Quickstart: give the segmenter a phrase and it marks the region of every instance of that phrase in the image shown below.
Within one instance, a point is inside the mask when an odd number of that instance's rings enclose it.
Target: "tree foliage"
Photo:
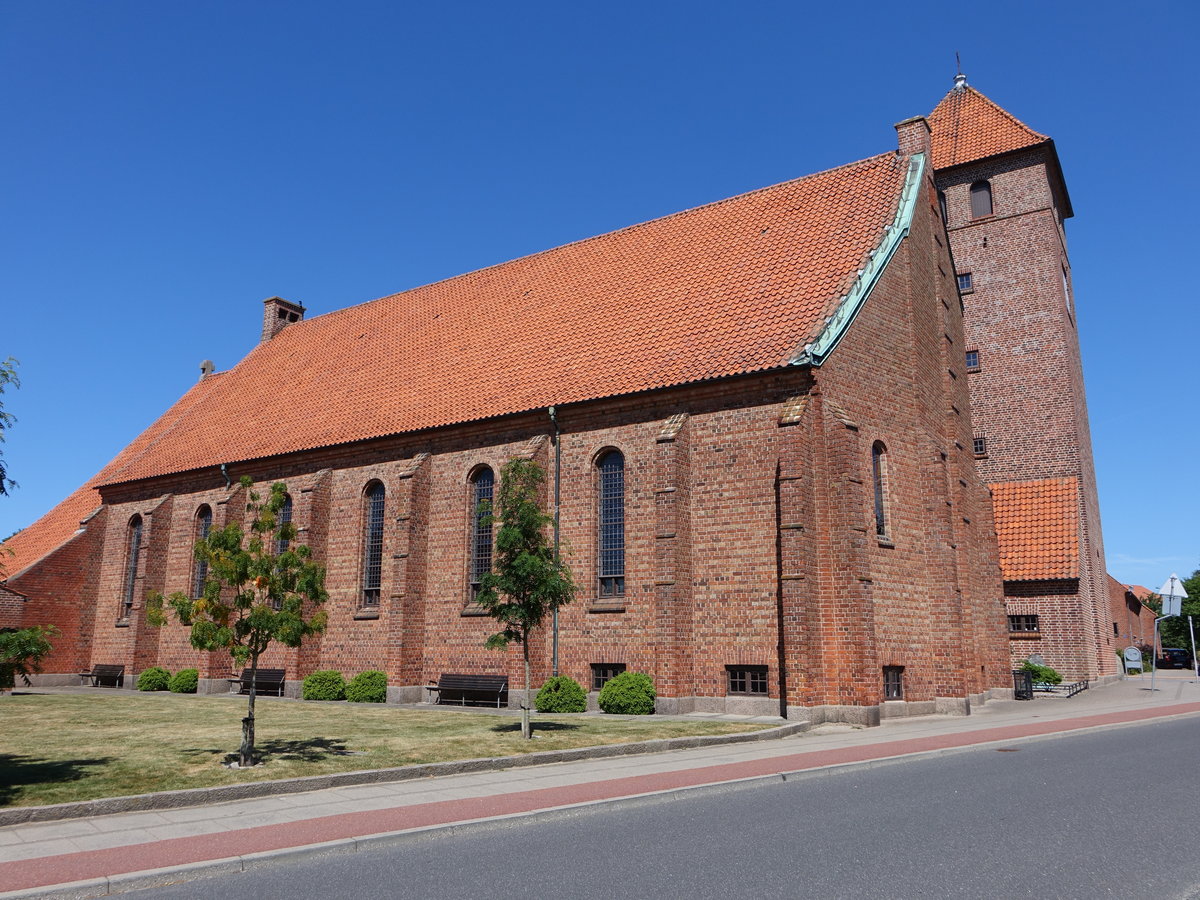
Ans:
[[[279,513],[287,501],[286,484],[274,483],[264,502],[247,476],[239,482],[248,493],[248,531],[236,522],[212,531],[194,546],[195,559],[208,565],[202,597],[194,598],[178,591],[167,598],[156,592],[151,594],[147,605],[148,620],[159,627],[168,621],[165,606],[172,608],[178,621],[191,629],[190,642],[199,651],[228,651],[236,669],[251,669],[248,716],[243,721],[243,739],[239,754],[241,766],[254,766],[254,711],[258,660],[273,642],[295,649],[307,638],[324,630],[327,616],[320,607],[327,599],[324,567],[312,559],[309,547],[294,542],[298,531],[291,522],[280,521]]]
[[[52,625],[34,626],[22,629],[6,628],[0,630],[0,689],[9,689],[15,686],[15,678],[19,675],[26,686],[31,684],[30,676],[41,671],[41,662],[52,650],[50,639],[58,634],[58,629]]]
[[[2,398],[6,387],[20,388],[20,381],[16,371],[18,361],[12,357],[0,362],[0,443],[4,442],[6,433],[16,421],[13,415],[5,411]],[[7,495],[10,488],[16,487],[16,483],[8,477],[8,473],[2,453],[0,453],[0,495]]]
[[[529,718],[530,681],[529,660],[530,635],[543,623],[546,616],[572,599],[576,590],[570,571],[555,555],[546,533],[554,521],[540,506],[539,493],[546,476],[540,466],[530,460],[512,459],[503,467],[496,515],[487,509],[486,524],[498,523],[493,569],[482,576],[477,601],[502,628],[487,639],[487,646],[492,649],[506,649],[513,641],[521,644],[524,664],[525,698],[522,717],[522,734],[526,739],[532,736]]]

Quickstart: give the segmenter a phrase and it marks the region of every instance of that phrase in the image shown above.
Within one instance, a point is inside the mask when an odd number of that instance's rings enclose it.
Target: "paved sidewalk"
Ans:
[[[1200,682],[1192,672],[1160,672],[1152,695],[1148,675],[1089,690],[1071,699],[1041,696],[1032,701],[993,701],[966,717],[937,716],[892,720],[872,729],[830,724],[779,740],[603,758],[389,783],[352,786],[172,809],[0,826],[0,897],[52,896],[93,897],[273,863],[296,854],[351,852],[399,840],[416,831],[751,779],[781,779],[841,766],[877,763],[917,753],[946,752],[993,742],[1008,742],[1090,728],[1121,726],[1169,716],[1200,714]]]

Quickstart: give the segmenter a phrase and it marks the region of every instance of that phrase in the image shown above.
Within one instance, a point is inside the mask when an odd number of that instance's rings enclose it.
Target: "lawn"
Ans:
[[[467,759],[667,738],[753,731],[766,726],[750,723],[665,720],[653,716],[629,718],[588,715],[534,716],[535,740],[522,741],[518,716],[406,709],[372,704],[322,703],[260,698],[256,706],[256,745],[264,763],[249,770],[229,769],[222,764],[237,751],[246,698],[107,691],[82,694],[41,693],[33,689],[0,698],[0,807],[41,805],[116,796]]]

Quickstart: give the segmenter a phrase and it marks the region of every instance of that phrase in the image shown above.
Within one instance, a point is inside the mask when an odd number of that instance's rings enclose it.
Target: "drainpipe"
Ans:
[[[231,480],[227,471],[227,464],[223,463],[219,466],[222,476],[224,477],[227,489],[231,487]]]
[[[560,519],[561,499],[560,495],[561,455],[560,428],[558,423],[556,407],[552,406],[548,408],[548,413],[554,427],[555,462],[554,485],[554,532],[554,560],[557,567],[560,561]],[[557,606],[552,612],[552,676],[559,676],[559,635],[558,612]]]

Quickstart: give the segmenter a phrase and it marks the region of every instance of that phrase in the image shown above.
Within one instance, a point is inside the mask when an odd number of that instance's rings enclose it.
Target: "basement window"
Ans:
[[[904,689],[903,680],[904,666],[883,666],[883,675],[884,700],[904,700]]]
[[[1034,614],[1008,615],[1009,633],[1040,633],[1039,615]]]
[[[592,690],[599,691],[607,681],[626,671],[626,664],[622,663],[591,663],[592,683]]]
[[[764,665],[732,665],[726,666],[728,685],[728,694],[735,695],[743,695],[764,696],[768,694],[767,681],[768,667]]]

